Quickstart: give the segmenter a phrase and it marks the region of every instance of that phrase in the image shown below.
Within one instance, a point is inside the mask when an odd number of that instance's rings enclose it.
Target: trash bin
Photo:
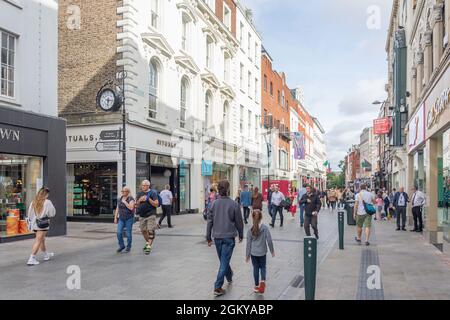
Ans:
[[[347,213],[347,224],[350,225],[356,225],[356,222],[353,216],[353,212],[355,203],[355,200],[346,200],[345,205],[345,209]]]

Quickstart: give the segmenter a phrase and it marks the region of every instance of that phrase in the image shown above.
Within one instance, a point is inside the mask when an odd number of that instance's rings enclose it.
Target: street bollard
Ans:
[[[317,240],[313,237],[304,237],[304,273],[305,295],[305,300],[314,300],[315,295],[316,279],[317,254]]]
[[[341,208],[338,213],[338,223],[339,241],[339,248],[340,250],[344,250],[344,212]]]

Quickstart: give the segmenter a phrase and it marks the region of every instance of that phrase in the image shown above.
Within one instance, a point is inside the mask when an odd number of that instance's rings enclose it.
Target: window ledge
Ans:
[[[147,117],[147,121],[158,124],[165,126],[168,124],[164,122],[157,118],[153,118]]]
[[[0,103],[4,103],[9,106],[19,107],[23,107],[22,106],[21,104],[17,102],[17,98],[12,98],[5,96],[0,95]]]

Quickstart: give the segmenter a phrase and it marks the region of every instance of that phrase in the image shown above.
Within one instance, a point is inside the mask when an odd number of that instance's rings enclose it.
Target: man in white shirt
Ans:
[[[159,221],[158,226],[158,228],[160,228],[163,221],[166,216],[167,216],[168,227],[172,229],[171,218],[172,210],[173,196],[172,192],[170,190],[170,185],[166,185],[164,190],[160,192],[160,196],[162,201],[162,206],[163,214]]]
[[[275,225],[276,217],[278,212],[280,215],[280,227],[284,226],[283,225],[283,208],[281,205],[282,201],[286,199],[283,193],[279,191],[279,189],[278,185],[275,185],[274,190],[271,197],[272,211],[272,223],[269,225],[273,228]]]
[[[375,204],[375,198],[367,189],[366,185],[362,184],[360,188],[360,192],[355,196],[354,217],[356,221],[357,227],[357,237],[354,239],[360,244],[362,240],[362,235],[363,227],[365,227],[366,243],[365,241],[366,246],[369,246],[370,231],[372,219],[372,216],[365,211],[364,202],[367,203]]]
[[[414,222],[414,228],[411,232],[422,232],[423,228],[422,209],[426,202],[426,198],[425,194],[421,191],[419,189],[416,185],[413,189],[414,195],[413,193],[412,200],[412,211]]]

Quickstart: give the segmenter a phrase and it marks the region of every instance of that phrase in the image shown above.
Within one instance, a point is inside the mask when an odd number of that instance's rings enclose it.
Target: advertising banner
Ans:
[[[292,132],[292,136],[294,151],[294,159],[297,160],[304,160],[305,158],[305,137],[303,133],[301,132],[294,132],[293,134]]]

